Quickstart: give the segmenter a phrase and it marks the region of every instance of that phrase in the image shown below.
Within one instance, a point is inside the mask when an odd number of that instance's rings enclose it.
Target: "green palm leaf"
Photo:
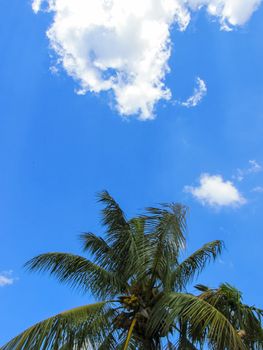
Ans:
[[[117,346],[118,343],[116,339],[112,333],[109,333],[98,347],[97,350],[115,350]]]
[[[263,315],[263,310],[253,307],[247,305],[242,303],[242,294],[234,287],[226,283],[221,285],[216,289],[211,289],[205,286],[199,285],[195,287],[203,293],[199,297],[215,307],[224,315],[225,315],[241,336],[248,349],[254,350],[263,348],[263,332],[261,324],[261,319]]]
[[[89,290],[99,297],[111,297],[125,290],[126,288],[125,281],[121,280],[121,276],[110,272],[96,264],[80,256],[66,253],[46,253],[38,256],[27,262],[26,267],[32,270],[45,271],[49,271],[51,275],[55,275],[59,281],[69,284],[72,287],[82,289],[85,293]]]
[[[170,265],[177,263],[180,250],[185,247],[185,241],[186,219],[187,208],[181,205],[172,203],[173,204],[163,204],[161,208],[147,208],[147,214],[144,216],[146,232],[150,236],[153,253],[151,270],[152,282],[157,278],[162,278],[168,271]]]
[[[214,260],[221,254],[223,246],[223,242],[218,240],[207,243],[196,251],[176,267],[176,269],[172,272],[171,277],[171,285],[172,289],[178,291],[184,289],[190,281],[204,269],[206,265],[210,260]]]
[[[244,350],[245,348],[240,336],[238,335],[236,330],[225,316],[218,310],[215,307],[204,300],[190,294],[178,293],[168,293],[161,298],[161,299],[154,308],[152,320],[150,323],[149,328],[151,332],[162,331],[163,333],[168,332],[170,328],[177,320],[181,319],[186,320],[190,326],[191,330],[190,336],[197,333],[200,339],[204,334],[211,344],[216,343],[219,350],[227,349]]]
[[[129,225],[122,210],[118,204],[110,195],[107,191],[103,191],[98,194],[99,201],[104,205],[102,212],[102,224],[106,227],[107,231],[107,240],[113,243],[114,245],[117,241],[121,239],[127,234],[126,238],[129,238]]]
[[[136,246],[135,238],[129,223],[126,219],[124,214],[117,202],[111,197],[107,191],[104,191],[99,194],[99,202],[103,203],[104,207],[102,211],[102,222],[105,227],[106,225],[106,241],[111,250],[111,254],[109,262],[109,269],[113,271],[117,271],[128,280],[135,272],[139,267],[141,273],[140,263],[139,265],[138,260],[139,254],[138,245]],[[102,258],[104,263],[105,259]],[[140,251],[141,253],[145,253]]]
[[[78,349],[88,347],[88,344],[93,344],[100,340],[104,336],[103,329],[96,327],[96,323],[99,319],[104,318],[104,324],[105,328],[109,321],[105,315],[107,310],[106,306],[107,302],[99,302],[101,303],[92,304],[76,308],[59,314],[33,326],[15,338],[2,348],[2,350],[34,350],[39,349],[44,350],[48,350],[69,349]],[[83,340],[83,335],[85,336]]]
[[[85,253],[86,251],[90,253],[94,256],[95,262],[102,266],[106,268],[110,264],[111,260],[112,250],[111,248],[103,238],[95,235],[96,234],[90,233],[83,233],[80,237],[81,240],[83,244],[83,249]]]

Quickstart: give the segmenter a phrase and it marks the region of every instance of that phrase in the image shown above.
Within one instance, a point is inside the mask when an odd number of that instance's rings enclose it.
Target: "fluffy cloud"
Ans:
[[[12,271],[5,271],[0,273],[0,287],[4,287],[10,285],[12,285],[14,282],[14,278],[12,278]]]
[[[201,101],[206,94],[207,92],[207,88],[205,83],[204,80],[203,80],[198,77],[196,80],[196,82],[197,86],[195,87],[193,95],[189,97],[186,101],[181,103],[181,105],[186,107],[188,108],[197,106]]]
[[[215,206],[213,207],[234,206],[240,206],[246,202],[242,195],[239,193],[238,189],[234,186],[232,182],[228,181],[224,181],[221,175],[216,175],[202,174],[200,178],[200,185],[196,187],[188,186],[185,187],[185,191],[190,193],[199,201],[204,205]]]
[[[253,13],[259,6],[261,4],[261,0],[208,0],[186,0],[192,10],[197,10],[202,7],[206,6],[207,10],[209,14],[218,18],[221,24],[221,28],[225,30],[231,30],[233,26],[244,25],[249,19]]]
[[[192,12],[198,10],[202,7],[206,8],[209,14],[218,18],[223,29],[229,30],[232,26],[244,24],[260,4],[260,0],[142,0],[48,0],[33,0],[32,9],[37,12],[43,9],[54,13],[54,19],[47,33],[52,48],[58,56],[58,63],[62,65],[68,74],[76,80],[80,86],[79,93],[113,91],[119,113],[126,116],[138,114],[143,120],[153,118],[154,105],[161,100],[170,100],[172,91],[164,84],[165,75],[169,71],[168,62],[171,52],[170,31],[171,25],[176,24],[179,30],[185,30],[190,21]]]

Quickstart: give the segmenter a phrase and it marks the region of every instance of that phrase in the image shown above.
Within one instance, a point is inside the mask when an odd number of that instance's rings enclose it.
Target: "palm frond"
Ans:
[[[197,289],[199,291],[203,292],[207,292],[211,289],[207,286],[202,284],[197,284],[196,286],[195,284],[195,289]]]
[[[177,350],[177,346],[170,341],[168,339],[168,341],[164,349],[165,350]]]
[[[94,261],[105,268],[109,267],[111,263],[111,257],[112,253],[113,253],[111,248],[105,240],[101,237],[94,235],[96,234],[90,233],[83,233],[80,237],[81,240],[83,245],[83,249],[86,253],[86,250],[94,256]]]
[[[134,261],[133,258],[134,254],[133,253],[135,249],[133,236],[131,233],[130,227],[128,221],[127,221],[123,212],[118,204],[110,195],[106,190],[98,194],[99,200],[104,206],[102,213],[102,222],[105,227],[106,225],[106,238],[107,244],[111,247],[112,255],[111,253],[110,269],[124,275],[128,278],[132,270],[133,265]]]
[[[124,213],[118,204],[110,195],[107,191],[103,191],[98,194],[99,201],[104,205],[102,212],[102,224],[106,227],[108,236],[108,240],[114,243],[117,240],[119,240],[120,236],[125,235],[126,232],[129,231],[129,226],[124,214]]]
[[[203,288],[197,285],[197,289],[201,289],[202,293],[199,297],[212,305],[220,311],[231,323],[242,337],[243,341],[246,345],[248,349],[252,349],[254,350],[263,348],[263,332],[261,324],[261,319],[263,315],[263,311],[254,307],[249,306],[242,303],[242,295],[240,291],[234,287],[226,283],[223,283],[216,289]]]
[[[172,244],[172,248],[175,249],[175,253],[177,253],[178,249],[185,247],[186,218],[188,208],[180,204],[174,203],[168,204],[164,203],[166,204],[161,204],[161,206],[157,208],[155,207],[150,207],[146,208],[146,215],[142,215],[145,219],[145,223],[146,233],[154,233],[157,237],[161,236],[165,236],[166,242]]]
[[[172,264],[177,263],[180,250],[185,247],[186,216],[187,208],[181,205],[172,203],[173,204],[164,204],[159,208],[147,208],[147,214],[142,217],[145,219],[145,225],[146,233],[151,240],[153,253],[151,271],[152,279],[153,281],[156,277],[160,278],[165,275]]]
[[[128,280],[133,276],[141,276],[138,278],[143,278],[146,270],[147,258],[147,248],[149,252],[149,246],[146,246],[146,241],[144,233],[141,228],[144,228],[144,220],[141,218],[134,218],[130,221],[126,220],[125,216],[123,212],[116,201],[112,198],[108,192],[104,191],[99,194],[99,201],[104,204],[104,208],[102,211],[102,222],[106,228],[106,235],[105,240],[95,240],[94,236],[88,235],[89,247],[100,254],[97,261],[101,262],[103,266],[107,266],[110,271],[115,271],[124,277]]]
[[[179,339],[178,344],[178,346],[173,349],[170,350],[198,350],[196,346],[186,338],[184,339],[185,340]]]
[[[149,326],[150,332],[156,332],[158,331],[167,332],[173,323],[180,318],[180,319],[187,320],[189,327],[188,334],[194,341],[200,339],[204,333],[206,339],[212,344],[216,344],[216,349],[242,350],[246,349],[235,328],[231,324],[229,320],[217,309],[215,307],[204,300],[190,294],[178,293],[168,293],[163,296],[154,308],[153,314]]]
[[[104,330],[100,327],[96,327],[96,321],[101,318],[104,318],[104,324],[106,327],[109,323],[109,321],[105,315],[108,310],[106,306],[108,302],[99,302],[99,303],[82,306],[59,314],[46,320],[36,324],[28,329],[12,340],[1,349],[4,350],[35,350],[39,349],[44,350],[73,349],[83,349],[88,348],[88,344],[93,344],[100,341],[104,336]]]
[[[141,347],[141,345],[133,338],[131,338],[129,343],[128,346],[127,350],[143,350],[146,348]],[[122,340],[124,339],[120,340],[118,344],[114,350],[123,350],[125,345],[126,339]]]
[[[51,275],[55,275],[59,281],[69,284],[72,288],[78,288],[86,292],[89,290],[99,297],[111,297],[121,292],[126,289],[125,281],[121,280],[121,276],[117,276],[116,274],[110,272],[96,264],[80,256],[66,253],[48,253],[37,256],[26,263],[26,267],[32,270],[36,270],[45,272],[48,271]]]
[[[93,349],[96,350],[115,350],[118,344],[116,339],[112,333],[109,333],[98,347],[97,349]]]
[[[144,281],[147,275],[148,277],[149,269],[151,268],[152,258],[154,251],[153,246],[151,240],[144,232],[145,226],[145,222],[144,218],[136,217],[129,221],[129,225],[131,230],[132,238],[130,250],[130,253],[133,260],[131,263],[132,268],[131,273],[137,281],[143,279]]]
[[[171,286],[174,291],[178,291],[184,289],[189,282],[196,276],[205,268],[206,264],[212,260],[214,260],[221,254],[223,246],[224,246],[222,241],[217,240],[208,243],[196,251],[181,263],[176,268],[171,275]]]

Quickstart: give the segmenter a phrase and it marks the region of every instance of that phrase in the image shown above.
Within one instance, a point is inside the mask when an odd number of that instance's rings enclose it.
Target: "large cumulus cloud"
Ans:
[[[171,53],[170,30],[172,25],[176,25],[179,30],[185,30],[191,19],[191,13],[205,7],[209,14],[218,18],[222,29],[229,30],[234,26],[243,25],[250,17],[262,0],[210,0],[88,0],[34,0],[32,7],[35,12],[43,10],[55,13],[53,21],[47,32],[51,46],[58,56],[58,61],[69,75],[79,83],[79,93],[113,91],[115,100],[115,105],[120,114],[127,116],[137,114],[142,119],[148,119],[153,118],[154,105],[161,99],[167,100],[171,99],[171,91],[164,83],[165,74],[169,71],[168,62]]]

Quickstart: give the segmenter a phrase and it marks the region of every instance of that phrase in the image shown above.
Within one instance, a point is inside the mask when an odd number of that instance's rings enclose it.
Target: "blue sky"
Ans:
[[[174,96],[169,100],[156,100],[151,120],[139,120],[138,115],[122,116],[113,92],[75,94],[80,85],[61,68],[54,74],[50,69],[56,58],[45,32],[52,22],[53,13],[33,13],[30,1],[11,0],[5,3],[1,12],[0,31],[1,64],[0,69],[0,160],[1,164],[0,181],[0,286],[0,343],[3,343],[32,324],[58,312],[90,301],[91,297],[77,294],[49,277],[30,274],[24,270],[23,263],[39,253],[50,251],[80,252],[77,236],[84,231],[103,232],[99,220],[100,207],[96,202],[95,194],[102,189],[108,189],[131,217],[147,205],[170,201],[181,202],[190,207],[188,226],[188,253],[212,239],[224,239],[227,248],[219,261],[211,265],[198,280],[215,287],[220,283],[227,281],[243,291],[245,302],[262,307],[262,256],[263,164],[263,69],[263,7],[261,6],[245,24],[230,31],[220,30],[219,19],[211,16],[205,9],[193,13],[191,21],[185,31],[178,31],[175,25],[170,31],[172,50],[169,60],[170,72],[165,77],[165,83]],[[199,76],[205,83],[207,92],[193,109],[181,105],[193,94]],[[202,186],[199,179],[202,174],[208,174]],[[130,107],[126,103],[122,110],[123,115]]]

